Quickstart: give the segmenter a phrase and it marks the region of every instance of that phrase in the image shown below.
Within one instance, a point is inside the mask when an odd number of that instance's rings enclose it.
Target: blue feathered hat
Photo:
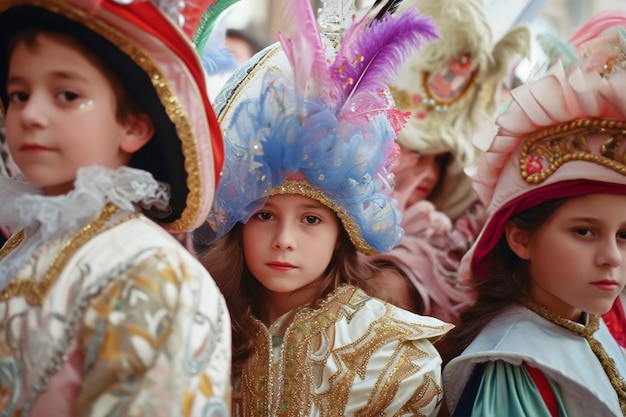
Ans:
[[[396,136],[406,116],[396,110],[386,85],[405,58],[425,40],[434,39],[437,35],[431,20],[411,10],[401,14],[392,14],[398,1],[379,2],[372,8],[361,13],[350,9],[339,44],[320,32],[308,0],[290,0],[285,2],[285,20],[297,28],[291,36],[280,36],[280,42],[270,46],[257,54],[231,77],[213,103],[222,126],[225,143],[225,162],[212,211],[205,226],[195,234],[197,241],[208,243],[227,233],[237,222],[244,223],[263,206],[271,194],[299,194],[315,199],[336,212],[356,249],[366,254],[390,251],[403,237],[397,203],[390,196],[393,186],[392,170],[397,159]]]

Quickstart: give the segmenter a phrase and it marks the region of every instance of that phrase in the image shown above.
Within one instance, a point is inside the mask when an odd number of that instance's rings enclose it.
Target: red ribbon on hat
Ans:
[[[66,0],[66,2],[90,14],[94,14],[101,8],[111,12],[143,31],[159,39],[178,55],[185,62],[200,86],[206,90],[205,76],[201,65],[198,60],[194,47],[190,45],[191,35],[186,39],[179,34],[166,19],[167,11],[161,9],[148,0]],[[204,10],[219,0],[186,0],[181,13],[185,20],[190,26],[192,21],[199,21]],[[210,106],[207,95],[205,105]]]
[[[160,10],[148,0],[89,0],[94,6],[99,3],[99,7],[116,15],[148,34],[160,40],[183,60],[191,74],[198,84],[199,89],[204,92],[208,91],[205,74],[196,51],[192,44],[190,39],[182,36]],[[203,105],[207,112],[211,137],[221,137],[221,132],[210,102],[208,94],[202,94]],[[216,174],[215,176],[216,186],[224,157],[223,141],[211,141]],[[83,0],[67,0],[74,3],[79,2],[84,9]],[[217,0],[208,0],[212,3]]]
[[[172,1],[172,7],[180,8],[177,12],[179,18],[182,22],[175,22],[180,25],[182,23],[182,28],[184,32],[190,39],[192,38],[205,10],[215,3],[220,0],[185,0],[182,9],[180,6],[180,1]],[[73,3],[77,6],[80,7],[90,14],[94,14],[102,5],[105,0],[68,0],[69,3]],[[109,0],[117,4],[125,6],[150,1],[148,0]],[[170,10],[162,10],[167,13],[170,13]]]

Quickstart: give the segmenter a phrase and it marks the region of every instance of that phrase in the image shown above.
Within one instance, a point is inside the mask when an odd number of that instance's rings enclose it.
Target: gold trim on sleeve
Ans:
[[[0,293],[0,301],[6,301],[13,298],[19,297],[23,297],[28,304],[38,306],[42,305],[48,293],[73,255],[92,238],[104,230],[111,228],[123,222],[140,215],[139,213],[134,213],[121,219],[120,221],[112,223],[108,223],[111,218],[119,211],[119,208],[111,203],[108,203],[98,217],[85,226],[67,241],[63,245],[56,255],[45,274],[41,279],[24,278],[15,278],[9,282],[5,288]]]

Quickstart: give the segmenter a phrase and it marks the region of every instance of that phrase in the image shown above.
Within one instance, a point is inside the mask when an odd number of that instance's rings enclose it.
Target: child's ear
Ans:
[[[134,153],[146,144],[153,136],[155,129],[152,121],[147,114],[144,113],[131,116],[129,120],[126,124],[126,134],[120,145],[121,150],[130,154]]]
[[[530,232],[523,230],[510,221],[508,221],[505,227],[505,234],[508,245],[515,254],[521,259],[528,260],[530,256],[529,244],[530,240]]]

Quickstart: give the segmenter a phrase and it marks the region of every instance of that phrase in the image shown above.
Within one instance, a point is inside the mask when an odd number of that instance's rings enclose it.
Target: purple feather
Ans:
[[[437,29],[430,18],[419,14],[414,10],[409,10],[399,15],[388,15],[380,20],[374,20],[368,25],[361,22],[352,25],[346,34],[336,57],[330,68],[330,73],[342,93],[337,99],[337,106],[341,105],[338,115],[342,117],[366,117],[369,112],[386,107],[386,96],[381,93],[393,79],[400,67],[413,51],[421,47],[423,42],[440,38]]]

